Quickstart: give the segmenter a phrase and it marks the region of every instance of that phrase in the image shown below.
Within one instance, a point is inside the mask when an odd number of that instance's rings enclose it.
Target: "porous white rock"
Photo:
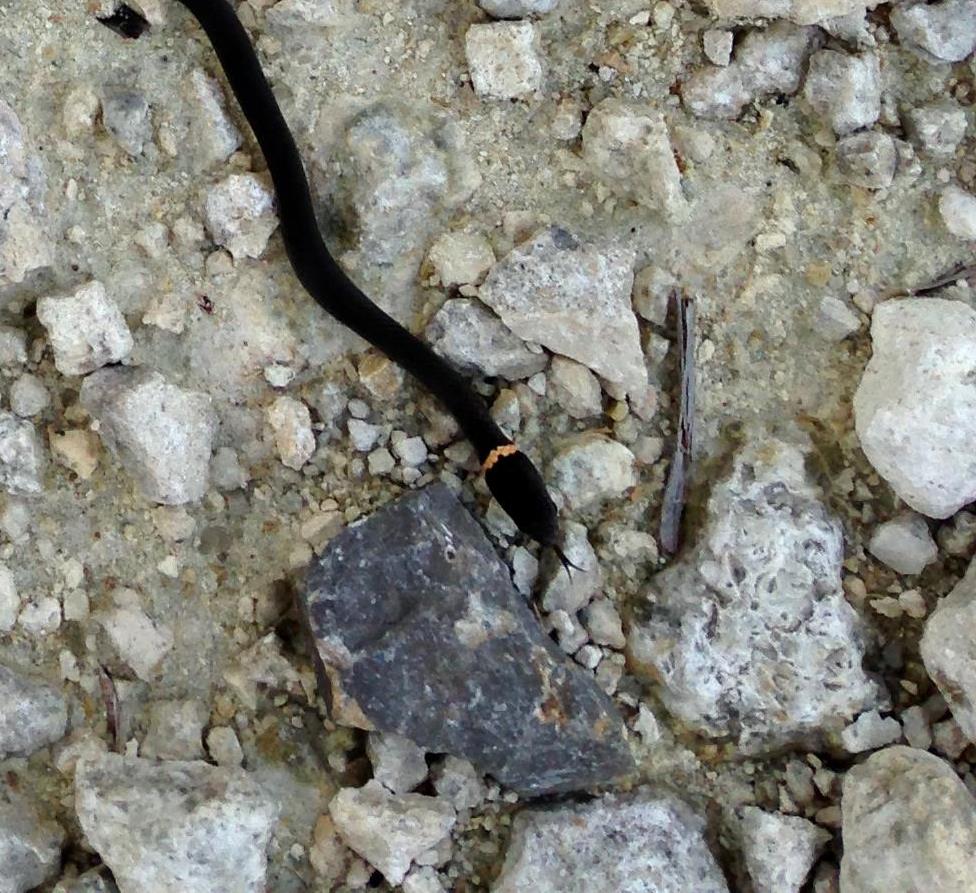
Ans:
[[[928,674],[938,687],[950,708],[954,719],[970,740],[976,744],[976,641],[973,636],[974,623],[976,623],[976,559],[970,565],[966,575],[938,605],[926,623],[920,646],[921,656]]]
[[[252,173],[230,175],[210,189],[205,200],[205,216],[208,230],[216,243],[226,248],[236,259],[261,257],[270,237],[279,224],[273,208],[273,195],[263,181]]]
[[[902,732],[900,723],[893,717],[882,717],[877,710],[870,710],[860,715],[855,722],[842,731],[840,739],[845,750],[849,753],[854,754],[877,749],[896,742],[901,738]]]
[[[687,213],[687,202],[682,191],[680,171],[677,166],[669,132],[662,115],[651,107],[608,97],[600,103],[589,113],[582,134],[584,159],[600,179],[617,195],[663,213],[670,218],[681,217]]]
[[[216,429],[216,418],[209,395],[182,389],[169,383],[158,373],[145,369],[112,368],[98,371],[84,379],[80,394],[80,402],[99,423],[98,432],[103,442],[135,479],[147,499],[164,504],[181,504],[194,501],[203,496],[207,487],[213,437]]]
[[[919,573],[938,557],[938,549],[924,518],[912,513],[906,513],[880,525],[873,533],[867,549],[877,558],[898,573],[911,575]]]
[[[373,767],[373,777],[394,794],[403,794],[409,792],[426,779],[428,771],[424,750],[413,742],[403,736],[393,733],[371,732],[367,742],[367,754]]]
[[[34,426],[31,422],[19,418],[13,413],[0,411],[0,488],[14,495],[30,495],[39,493],[43,488],[42,478],[45,465],[43,448]]]
[[[743,856],[756,893],[799,893],[819,853],[831,838],[830,833],[802,817],[766,812],[750,805],[742,810],[740,828]]]
[[[864,646],[856,614],[845,599],[841,586],[843,539],[840,524],[828,514],[805,470],[806,446],[756,436],[735,457],[730,476],[714,484],[708,506],[708,516],[696,550],[652,581],[656,602],[652,618],[632,625],[628,634],[629,664],[659,681],[661,698],[670,711],[703,735],[734,737],[748,752],[819,738],[826,729],[840,730],[852,716],[877,704],[880,692],[862,669]]]
[[[939,211],[946,228],[951,234],[965,240],[976,240],[976,196],[957,186],[951,185],[945,188],[941,194],[939,201]]]
[[[873,353],[854,397],[855,426],[862,448],[872,465],[910,507],[933,518],[946,518],[976,498],[976,455],[971,448],[976,436],[976,391],[971,384],[976,373],[976,312],[961,302],[935,298],[910,298],[883,302],[873,312],[872,323]]]
[[[781,18],[790,20],[800,25],[829,24],[831,20],[850,15],[855,16],[859,14],[863,17],[866,5],[874,5],[863,0],[707,0],[708,6],[713,15],[723,19]]]
[[[28,797],[11,789],[7,784],[0,784],[0,893],[28,893],[56,877],[61,863],[61,849],[65,834],[57,823],[42,815]]]
[[[456,822],[455,808],[442,799],[415,794],[393,795],[376,780],[372,780],[360,789],[344,788],[331,801],[329,811],[337,830],[347,845],[383,874],[392,886],[402,882],[414,860],[446,839]]]
[[[802,96],[817,115],[824,118],[838,135],[845,135],[859,129],[871,126],[879,117],[881,106],[881,74],[879,56],[873,52],[855,55],[828,49],[816,52],[811,56]]]
[[[917,893],[922,890],[969,891],[976,873],[976,800],[948,764],[930,753],[897,745],[878,752],[845,773],[842,800],[844,849],[839,882],[844,893]]]
[[[273,432],[276,448],[280,459],[285,466],[298,470],[310,459],[315,450],[316,443],[312,427],[309,409],[302,401],[288,396],[281,396],[276,399],[267,410],[267,420]]]
[[[492,893],[590,893],[597,890],[633,893],[729,893],[723,875],[703,837],[704,823],[687,805],[673,797],[642,793],[630,798],[604,797],[585,804],[522,811],[516,818],[502,871],[491,889]]]
[[[501,19],[519,18],[531,15],[543,15],[554,10],[560,0],[478,0],[478,5],[487,13],[493,17]]]
[[[202,762],[157,762],[107,753],[78,762],[75,807],[82,830],[91,844],[111,870],[123,893],[151,890],[166,893],[192,890],[196,893],[263,893],[266,889],[266,852],[280,808],[243,770],[219,768]]]
[[[28,756],[41,748],[60,740],[65,734],[67,722],[67,706],[60,692],[51,686],[0,664],[0,760],[12,755]]]
[[[124,88],[108,90],[101,99],[102,122],[106,130],[126,153],[134,157],[142,155],[147,143],[151,141],[153,134],[149,103],[145,95],[140,91]]]
[[[887,133],[872,131],[847,135],[839,141],[836,148],[838,170],[848,183],[866,189],[884,189],[892,186],[898,165],[898,149],[894,139]]]
[[[943,0],[930,4],[924,2],[898,4],[892,8],[890,19],[902,45],[912,48],[929,61],[936,62],[958,62],[967,58],[976,48],[976,9],[970,0]]]
[[[696,116],[710,118],[736,118],[752,102],[773,94],[792,95],[800,89],[805,62],[819,41],[817,28],[796,26],[788,22],[777,22],[767,29],[750,31],[736,50],[732,62],[726,67],[709,66],[696,71],[682,84],[681,95],[684,106]]]
[[[902,117],[906,131],[916,149],[920,152],[936,158],[951,157],[964,137],[967,127],[967,118],[965,110],[956,102],[949,100],[936,102],[908,109]]]
[[[528,378],[545,368],[548,359],[544,353],[531,351],[497,316],[475,299],[459,298],[446,301],[433,317],[427,328],[427,336],[432,348],[464,370],[475,371],[487,376],[498,376],[510,380]]]
[[[552,360],[548,374],[548,393],[571,417],[579,419],[589,418],[602,414],[602,393],[599,380],[589,369],[579,363],[564,357],[555,356]]]
[[[567,505],[575,509],[589,509],[603,501],[621,497],[638,483],[636,460],[632,452],[624,445],[608,437],[597,434],[584,434],[559,450],[553,459],[551,469],[553,485],[565,496]]]
[[[474,91],[484,99],[508,100],[531,95],[541,87],[543,71],[539,50],[537,29],[533,23],[525,21],[506,21],[494,23],[470,25],[465,37],[465,50]]]
[[[492,246],[481,233],[449,232],[443,234],[432,244],[428,253],[428,260],[433,267],[437,278],[443,286],[448,286],[471,284],[478,282],[496,261]]]
[[[37,301],[37,317],[47,331],[54,354],[56,368],[64,375],[84,375],[111,363],[118,363],[130,354],[133,346],[133,338],[118,305],[107,293],[101,281],[93,280],[78,288],[72,294],[44,297]]]
[[[517,247],[493,267],[480,291],[480,298],[499,315],[507,327],[524,340],[535,342],[585,365],[601,377],[633,395],[643,395],[648,387],[637,321],[630,304],[634,257],[633,251],[617,246],[600,247],[584,243],[559,226],[539,230],[530,240]]]
[[[175,638],[172,629],[165,623],[151,619],[142,607],[139,594],[133,590],[119,589],[113,592],[114,605],[97,613],[94,618],[100,624],[119,657],[130,666],[138,678],[146,682],[152,682],[162,662],[174,646]]]

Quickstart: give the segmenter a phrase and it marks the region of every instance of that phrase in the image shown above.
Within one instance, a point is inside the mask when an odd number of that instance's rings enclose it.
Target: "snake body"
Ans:
[[[304,288],[325,311],[380,350],[434,394],[455,419],[478,453],[490,491],[522,532],[543,545],[557,547],[558,531],[557,511],[538,469],[512,442],[493,420],[485,403],[461,373],[372,302],[348,277],[330,253],[318,228],[307,177],[298,148],[258,59],[247,33],[227,0],[180,0],[202,27],[210,41],[238,103],[253,132],[265,158],[277,198],[282,237],[290,263]]]

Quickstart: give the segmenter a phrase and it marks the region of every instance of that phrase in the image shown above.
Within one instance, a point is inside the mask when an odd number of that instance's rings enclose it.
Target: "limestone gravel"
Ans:
[[[0,664],[0,759],[11,755],[28,756],[40,749],[57,741],[65,734],[68,718],[66,703],[61,693],[55,687]]]
[[[767,812],[755,807],[746,807],[742,812],[740,827],[745,863],[757,893],[799,893],[805,882],[820,852],[831,838],[830,833],[801,817]]]

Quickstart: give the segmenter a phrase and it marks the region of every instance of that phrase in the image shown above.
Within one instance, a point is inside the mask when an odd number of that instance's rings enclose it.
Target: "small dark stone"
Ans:
[[[464,757],[505,785],[525,795],[573,791],[611,783],[634,770],[619,714],[588,673],[566,659],[544,634],[479,525],[444,485],[437,484],[402,498],[336,537],[310,570],[302,602],[315,643],[320,682],[338,722],[402,734],[429,751]]]

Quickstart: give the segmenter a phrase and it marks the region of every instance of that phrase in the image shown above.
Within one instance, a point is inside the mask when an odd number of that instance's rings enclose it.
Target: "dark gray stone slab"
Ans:
[[[590,675],[564,657],[542,631],[480,527],[445,486],[435,485],[404,497],[336,537],[309,572],[303,604],[316,647],[322,684],[338,722],[402,734],[431,752],[443,752],[468,759],[482,771],[524,795],[572,791],[613,783],[634,769],[619,714]]]

